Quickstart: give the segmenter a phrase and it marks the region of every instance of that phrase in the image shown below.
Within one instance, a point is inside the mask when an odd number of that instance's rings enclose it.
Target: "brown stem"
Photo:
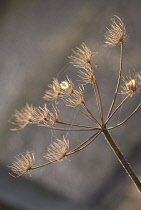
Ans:
[[[121,77],[122,71],[123,56],[123,42],[121,42],[120,49],[120,67],[118,79],[117,85],[114,97],[111,105],[107,116],[107,121],[109,117],[110,116],[115,103],[118,91],[120,84]]]
[[[116,144],[108,130],[104,130],[102,131],[106,139],[113,151],[116,155],[118,159],[122,165],[123,167],[126,171],[129,176],[132,180],[133,182],[140,192],[141,192],[141,184],[135,173],[130,165],[124,156],[121,152],[117,145]]]
[[[57,120],[56,123],[64,125],[68,125],[76,127],[90,128],[95,128],[91,126],[80,125],[78,124],[68,123],[60,121]]]
[[[88,108],[84,102],[83,104],[80,105],[90,114],[90,115],[94,120],[95,123],[101,127],[101,126],[97,120],[93,115]]]
[[[100,95],[99,90],[96,79],[94,80],[93,78],[93,87],[96,99],[98,110],[101,122],[102,126],[103,124],[103,115],[102,104]]]
[[[47,163],[37,166],[31,168],[30,170],[32,170],[42,167],[46,166],[55,162],[57,162],[57,160],[53,160],[55,161],[51,161]]]
[[[93,142],[98,136],[99,134],[100,136],[101,131],[98,132],[92,136],[88,139],[86,140],[81,144],[74,149],[70,151],[70,152],[65,155],[68,156],[75,153],[80,151],[85,148]]]
[[[117,107],[110,115],[105,124],[105,126],[108,122],[116,112],[124,103],[131,95],[132,94],[130,94],[126,96],[123,100]]]
[[[77,129],[64,128],[56,127],[51,126],[43,124],[38,124],[38,126],[46,127],[47,128],[56,130],[69,131],[80,131],[93,130],[100,130],[100,128],[96,127],[87,128]]]
[[[111,127],[108,128],[108,130],[115,128],[123,124],[129,120],[135,113],[136,112],[137,112],[141,105],[141,102],[132,113],[124,120],[115,126]]]

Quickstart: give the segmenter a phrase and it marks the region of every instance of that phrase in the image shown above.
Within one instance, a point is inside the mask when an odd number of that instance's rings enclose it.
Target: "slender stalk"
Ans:
[[[38,168],[43,167],[50,164],[58,161],[59,160],[53,160],[55,161],[51,161],[47,163],[37,166],[31,168],[30,170],[33,170]]]
[[[122,71],[123,57],[123,40],[120,44],[120,67],[118,79],[117,85],[114,97],[111,105],[108,113],[106,121],[107,120],[108,120],[109,117],[111,113],[115,103],[118,91],[120,84]]]
[[[101,122],[102,126],[103,124],[103,115],[102,104],[100,95],[99,90],[96,79],[94,80],[93,78],[93,87],[96,99],[98,110]]]
[[[76,147],[72,150],[69,152],[69,154],[83,146],[85,144],[98,134],[100,132],[95,133],[95,134],[88,138],[83,142]]]
[[[83,104],[80,105],[90,114],[90,115],[94,120],[96,124],[100,126],[101,128],[101,126],[97,120],[93,115],[88,108],[84,102]]]
[[[123,124],[131,118],[135,113],[136,112],[137,112],[141,105],[141,102],[134,111],[123,121],[115,126],[111,127],[108,128],[108,130],[115,128]]]
[[[72,107],[75,109],[85,116],[86,117],[94,122],[96,121],[91,117],[78,108],[76,107]],[[67,102],[63,97],[62,99],[63,101],[67,103]]]
[[[111,113],[108,119],[107,119],[105,124],[105,126],[108,122],[116,112],[124,103],[131,95],[131,93],[127,95],[123,100],[112,113],[112,115]]]
[[[38,126],[46,127],[47,128],[56,130],[69,131],[80,131],[93,130],[100,130],[100,128],[96,127],[85,128],[81,129],[76,129],[64,128],[54,127],[42,124],[38,124]]]
[[[64,122],[60,121],[57,120],[56,123],[66,125],[68,125],[76,127],[91,128],[95,128],[94,127],[81,125],[69,123]]]
[[[124,156],[121,152],[117,145],[116,144],[108,130],[104,130],[102,131],[107,141],[115,154],[125,170],[126,170],[127,173],[132,180],[133,182],[140,192],[141,192],[141,184],[135,173],[130,165]]]
[[[98,136],[99,134],[100,136],[101,131],[98,132],[94,135],[92,136],[81,144],[77,147],[65,155],[68,156],[75,153],[80,151],[85,148],[93,142]],[[92,139],[90,142],[89,140],[92,138]]]

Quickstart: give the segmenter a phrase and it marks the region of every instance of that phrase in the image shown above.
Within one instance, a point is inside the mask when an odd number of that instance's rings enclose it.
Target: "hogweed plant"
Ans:
[[[93,66],[91,62],[94,57],[97,53],[92,52],[83,42],[81,47],[74,50],[72,56],[70,56],[70,63],[75,66],[78,71],[81,83],[76,91],[74,85],[70,78],[67,77],[66,81],[59,82],[57,78],[54,78],[52,84],[48,85],[48,89],[43,98],[47,101],[51,101],[52,105],[52,110],[48,109],[46,104],[42,107],[35,108],[33,105],[26,104],[19,112],[17,109],[13,115],[13,121],[12,123],[16,125],[16,128],[10,130],[15,130],[22,129],[29,124],[33,124],[51,129],[67,131],[78,131],[82,132],[87,131],[93,131],[93,135],[71,150],[69,148],[69,140],[63,136],[62,139],[57,139],[48,147],[47,152],[42,156],[48,161],[43,164],[38,166],[33,166],[36,163],[33,152],[27,152],[16,157],[16,159],[10,167],[14,173],[13,177],[18,177],[27,173],[31,174],[33,170],[37,169],[67,158],[67,157],[84,149],[93,142],[99,135],[103,134],[106,140],[117,157],[121,164],[140,192],[141,192],[141,183],[130,165],[116,144],[110,133],[110,130],[122,125],[128,121],[139,109],[141,106],[140,102],[133,112],[125,119],[121,122],[111,127],[108,126],[109,121],[111,121],[113,116],[115,115],[129,98],[133,97],[136,93],[141,91],[141,72],[128,75],[124,78],[122,77],[123,63],[123,46],[126,39],[127,38],[125,26],[122,20],[116,15],[111,22],[110,28],[108,28],[105,37],[105,47],[113,47],[120,46],[119,59],[119,72],[113,98],[105,120],[103,116],[103,106],[97,80],[94,69],[99,67],[97,65]],[[60,100],[61,100],[68,106],[78,111],[82,115],[90,120],[93,126],[81,124],[75,124],[71,122],[60,121],[61,114],[57,107]],[[97,109],[99,117],[95,117],[87,105],[85,99],[85,85],[90,84],[93,90],[97,106]],[[115,108],[115,102],[120,92],[124,97],[119,104]],[[123,78],[123,86],[121,86],[121,81]]]

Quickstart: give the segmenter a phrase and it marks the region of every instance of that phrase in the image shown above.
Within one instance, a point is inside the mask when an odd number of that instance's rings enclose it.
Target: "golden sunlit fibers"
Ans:
[[[35,162],[34,153],[35,152],[28,152],[28,150],[25,154],[21,154],[15,157],[17,159],[13,162],[12,166],[9,166],[9,169],[10,167],[12,171],[19,176],[21,176],[21,175],[29,173],[31,176],[31,168]]]
[[[20,111],[16,110],[15,111],[15,112],[12,117],[13,121],[11,123],[15,125],[17,125],[17,127],[13,129],[10,130],[14,131],[17,130],[22,129],[28,124],[30,123],[31,125],[32,121],[32,116],[35,109],[33,106],[34,105],[30,105],[26,104],[25,107],[23,107]]]
[[[107,27],[107,32],[105,36],[105,43],[107,47],[113,47],[117,45],[117,44],[122,42],[127,38],[125,26],[123,22],[119,17],[115,15],[115,16],[114,20],[113,18],[110,25],[111,27],[111,29],[108,29]]]
[[[51,144],[50,145],[47,152],[43,157],[45,157],[47,160],[52,161],[56,160],[59,161],[63,159],[68,151],[69,147],[69,140],[66,140],[64,136],[63,135],[63,140],[61,140],[57,139],[56,141]]]
[[[122,86],[122,90],[121,93],[124,94],[131,94],[131,96],[136,92],[141,91],[141,84],[140,75],[139,73],[135,73],[131,75],[127,75],[126,77],[123,77],[124,86]]]

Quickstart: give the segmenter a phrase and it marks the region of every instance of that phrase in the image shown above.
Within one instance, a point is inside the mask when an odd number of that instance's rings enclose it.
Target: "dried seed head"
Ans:
[[[45,157],[47,160],[52,161],[59,161],[66,157],[66,155],[69,149],[69,140],[66,140],[64,136],[63,135],[63,140],[61,140],[57,139],[57,141],[52,143],[51,145],[50,143],[50,145],[47,152],[43,157]]]
[[[21,154],[16,157],[15,158],[17,159],[13,162],[12,166],[9,166],[10,169],[11,167],[11,169],[16,175],[21,176],[25,174],[28,174],[28,172],[31,176],[31,169],[34,163],[35,163],[34,152],[29,152],[27,151],[24,156],[24,154]]]
[[[80,73],[79,77],[83,80],[81,81],[85,83],[84,84],[92,83],[93,84],[95,80],[94,71],[91,69],[86,69],[82,70],[79,70],[79,75]]]
[[[16,110],[15,111],[15,112],[12,117],[13,118],[13,122],[10,122],[13,124],[18,126],[17,128],[11,129],[13,131],[21,129],[23,129],[27,124],[32,123],[33,123],[32,120],[32,116],[35,109],[34,107],[33,109],[33,105],[29,106],[30,105],[26,104],[25,107],[23,107],[20,111]]]
[[[44,121],[46,122],[48,117],[48,115],[50,111],[49,110],[46,106],[46,103],[43,108],[40,107],[36,108],[33,114],[33,119],[32,117],[33,123],[37,124],[41,122],[45,122]]]
[[[52,112],[50,111],[49,110],[46,106],[46,104],[42,107],[44,108],[40,107],[36,108],[33,114],[33,123],[39,125],[43,124],[47,126],[49,126],[55,124],[56,120],[57,121],[59,117],[59,110],[53,106]]]
[[[58,79],[54,78],[53,81],[53,83],[48,85],[48,87],[51,89],[46,91],[44,97],[43,95],[43,99],[47,100],[48,101],[54,101],[55,99],[55,102],[58,98],[59,97],[61,96],[61,92],[60,85]]]
[[[84,88],[81,84],[81,88],[80,85],[78,90],[74,90],[72,94],[66,98],[67,105],[73,107],[75,107],[84,103],[85,98],[84,93]]]
[[[78,50],[74,51],[73,49],[73,55],[69,57],[71,60],[71,62],[70,63],[74,65],[76,68],[91,69],[91,65],[90,62],[93,56],[94,56],[94,52],[93,54],[90,49],[83,43],[81,45],[82,49],[78,48],[79,47],[75,48]]]
[[[122,42],[127,38],[125,26],[121,19],[117,16],[115,14],[116,20],[114,19],[112,19],[112,23],[109,25],[111,25],[111,29],[107,29],[109,28],[106,29],[108,30],[105,36],[105,43],[107,47],[113,47],[117,45],[117,44]]]
[[[123,91],[120,93],[125,94],[131,94],[131,96],[136,92],[141,90],[141,81],[139,77],[140,76],[139,72],[138,75],[136,72],[133,76],[129,75],[125,77],[123,77],[124,86],[122,86]]]

